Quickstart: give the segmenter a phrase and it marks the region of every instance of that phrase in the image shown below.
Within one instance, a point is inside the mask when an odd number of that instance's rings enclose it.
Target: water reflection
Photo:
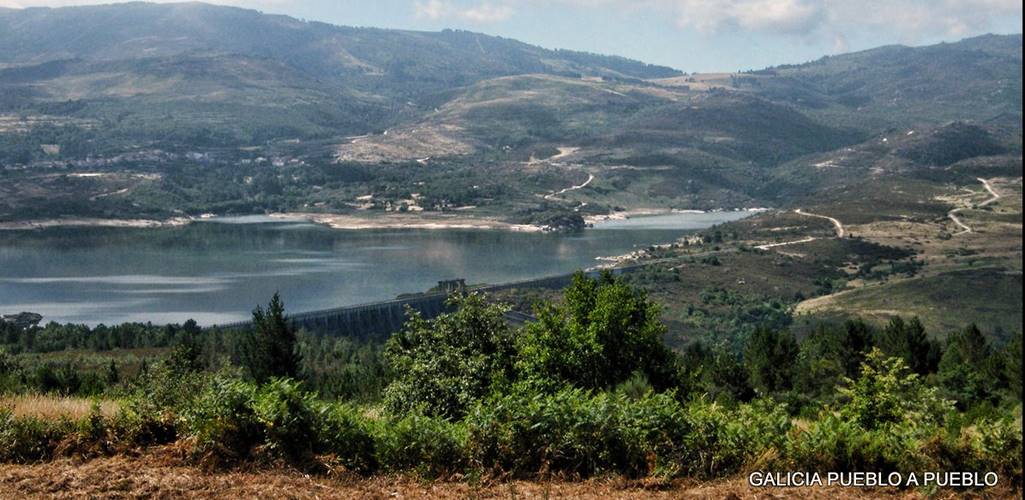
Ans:
[[[394,230],[338,231],[311,224],[264,218],[247,218],[196,223],[185,227],[153,229],[67,228],[36,231],[0,232],[0,314],[33,310],[49,320],[108,324],[127,321],[180,322],[192,317],[204,325],[246,318],[253,307],[280,291],[290,311],[304,311],[393,298],[398,294],[426,290],[442,279],[462,277],[470,283],[496,283],[561,273],[594,265],[597,256],[625,253],[641,246],[673,240],[689,230],[742,216],[731,212],[719,214],[674,214],[675,219],[647,223],[611,221],[583,234],[563,235],[461,230]]]

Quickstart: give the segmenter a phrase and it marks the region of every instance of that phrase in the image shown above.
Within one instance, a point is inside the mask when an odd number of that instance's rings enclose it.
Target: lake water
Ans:
[[[33,231],[0,231],[0,313],[36,312],[44,315],[44,321],[111,324],[129,321],[161,323],[180,322],[192,318],[205,325],[246,319],[255,305],[266,303],[274,291],[279,291],[289,311],[298,312],[390,299],[401,293],[425,291],[442,279],[465,278],[468,283],[498,283],[563,273],[596,265],[598,256],[616,255],[655,243],[668,242],[689,231],[744,217],[750,212],[723,212],[703,214],[685,213],[604,223],[576,235],[452,230],[335,230],[307,222],[248,217],[199,222],[183,227],[154,229],[64,228]]]

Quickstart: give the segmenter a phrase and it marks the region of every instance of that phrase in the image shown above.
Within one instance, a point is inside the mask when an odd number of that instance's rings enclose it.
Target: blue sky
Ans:
[[[336,24],[424,30],[459,28],[507,37],[551,48],[562,48],[621,55],[692,72],[728,71],[760,68],[774,64],[804,62],[818,57],[895,43],[918,45],[957,40],[985,33],[1021,33],[1022,7],[1018,0],[570,0],[223,0],[210,2],[234,5]],[[19,7],[76,5],[97,2],[71,0],[0,0],[0,6]]]

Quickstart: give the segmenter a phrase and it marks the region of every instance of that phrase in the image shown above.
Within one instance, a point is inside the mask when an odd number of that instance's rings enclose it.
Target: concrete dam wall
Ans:
[[[295,327],[318,335],[343,336],[363,340],[383,340],[401,328],[406,319],[407,307],[417,311],[426,319],[431,319],[451,310],[445,303],[449,294],[460,291],[489,292],[517,288],[534,288],[561,289],[569,285],[573,274],[555,276],[466,289],[464,280],[450,280],[439,282],[438,291],[412,295],[391,300],[288,315],[289,319]],[[507,320],[515,324],[521,324],[532,319],[528,314],[512,311],[507,316]],[[212,327],[224,329],[242,329],[251,327],[252,321],[242,321]],[[611,270],[616,274],[631,271],[635,266]],[[587,276],[596,277],[600,271],[587,271]]]

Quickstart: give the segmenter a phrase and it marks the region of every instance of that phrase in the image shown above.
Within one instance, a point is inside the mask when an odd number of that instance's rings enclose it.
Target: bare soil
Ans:
[[[447,481],[422,481],[402,476],[382,476],[366,479],[343,475],[329,476],[308,475],[292,469],[261,469],[208,472],[171,458],[172,454],[157,451],[138,457],[117,456],[83,461],[68,459],[33,465],[0,465],[0,498],[384,498],[718,498],[722,499],[763,498],[829,498],[837,500],[852,498],[925,498],[920,492],[889,489],[864,490],[833,488],[752,489],[743,478],[708,482],[684,481],[663,485],[620,479],[605,479],[582,481],[487,481],[477,483],[459,478]],[[1019,493],[1008,491],[987,491],[986,498],[1015,498]],[[937,495],[932,498],[963,498],[963,493],[950,492]]]

